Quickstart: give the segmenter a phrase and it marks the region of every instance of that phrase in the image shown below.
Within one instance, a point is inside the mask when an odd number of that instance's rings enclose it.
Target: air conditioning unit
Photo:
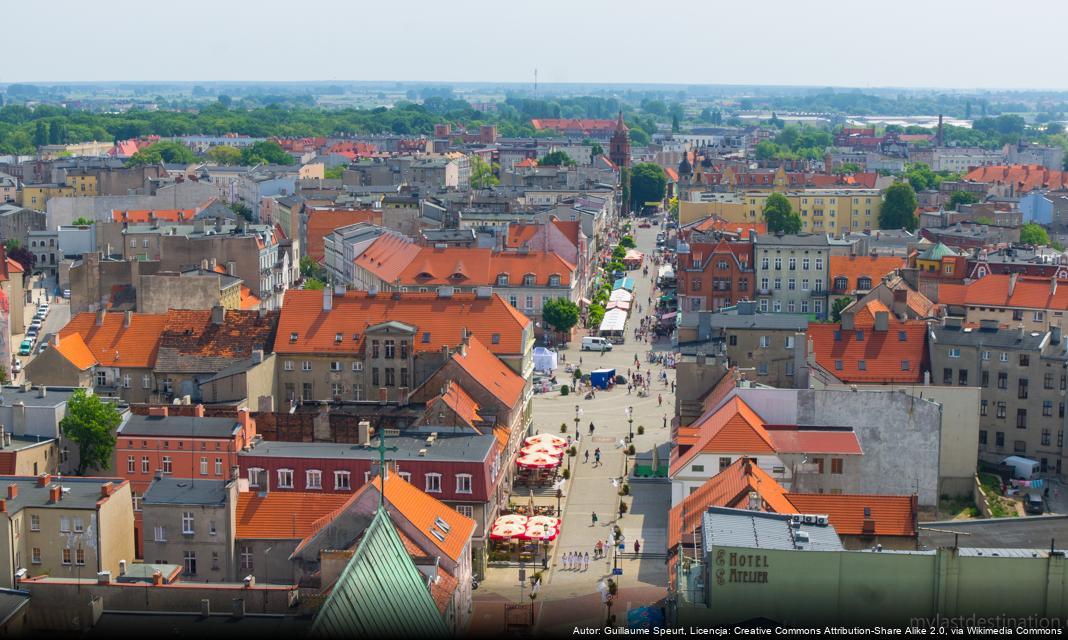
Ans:
[[[816,519],[818,525],[823,526],[827,526],[829,523],[829,519],[827,515],[819,515]]]
[[[791,517],[791,524],[797,525],[801,524],[803,520],[803,516],[800,514],[792,514]]]
[[[804,524],[809,525],[816,525],[816,516],[812,515],[807,515],[807,514],[803,516],[803,520]]]

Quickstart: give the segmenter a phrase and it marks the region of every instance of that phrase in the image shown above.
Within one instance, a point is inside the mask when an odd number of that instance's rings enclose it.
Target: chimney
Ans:
[[[6,500],[1,498],[0,499],[0,513],[6,513],[7,511]]]
[[[53,504],[57,503],[61,500],[62,496],[62,489],[59,485],[55,485],[50,487],[49,492],[49,502]]]
[[[119,561],[119,576],[125,576],[127,568],[127,563],[124,559]]]
[[[113,483],[107,482],[101,485],[100,496],[102,498],[107,498],[111,496],[113,492],[114,488]]]
[[[98,573],[97,576],[98,584],[109,584],[111,581],[111,572],[106,570]]]
[[[15,499],[18,495],[18,485],[14,483],[8,484],[7,497],[9,499]]]
[[[1056,276],[1051,278],[1050,285],[1050,297],[1054,296],[1056,293],[1058,284]]]
[[[204,405],[198,403],[194,408],[194,417],[205,417],[205,412]]]
[[[1018,277],[1018,273],[1015,272],[1010,275],[1008,290],[1008,295],[1012,297],[1017,281]]]
[[[264,351],[261,349],[254,349],[251,354],[251,356],[253,363],[259,363],[263,362],[264,356]]]
[[[39,392],[38,397],[41,398],[45,398],[47,395],[47,389],[46,385],[41,385],[39,388]]]
[[[888,319],[889,313],[885,311],[876,311],[875,316],[874,331],[888,331]]]
[[[358,424],[358,444],[366,446],[370,445],[371,435],[371,426],[369,421],[365,420],[361,420]]]
[[[227,261],[227,274],[231,276],[236,276],[236,262],[232,261]]]
[[[37,487],[45,487],[50,484],[52,479],[51,475],[46,473],[39,476],[37,480]]]
[[[132,311],[125,311],[124,314],[123,324],[124,328],[129,328],[131,324],[132,318]]]
[[[149,409],[149,417],[168,417],[169,413],[169,410],[167,406],[150,406]]]
[[[106,308],[101,308],[97,314],[96,322],[96,326],[103,326],[105,321],[106,315]]]
[[[225,308],[220,305],[213,305],[211,312],[211,320],[212,324],[219,325],[223,324],[225,317]]]
[[[853,330],[855,325],[854,324],[854,317],[853,313],[843,313],[841,316],[841,330]]]
[[[251,417],[248,408],[240,408],[237,413],[237,420],[243,431],[250,429],[254,431],[255,427],[254,421]]]
[[[154,586],[161,586],[164,584],[162,572],[156,569],[152,576]]]
[[[1018,341],[1022,341],[1026,335],[1025,327],[1021,324],[1017,328],[1017,333]]]
[[[325,286],[322,291],[322,309],[325,313],[331,311],[332,307],[332,292],[330,286]]]

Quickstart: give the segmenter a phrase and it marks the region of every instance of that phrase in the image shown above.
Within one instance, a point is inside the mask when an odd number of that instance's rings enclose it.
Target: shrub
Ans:
[[[562,476],[565,480],[569,479],[570,475],[570,471],[569,470],[565,468],[562,472]]]
[[[645,430],[644,426],[640,425],[639,425],[637,429],[637,434],[639,435],[643,435],[645,431]]]
[[[627,455],[631,455],[631,456],[635,455],[636,450],[634,445],[632,444],[630,445],[629,445],[626,451]]]
[[[624,483],[621,487],[619,491],[619,495],[624,496],[629,495],[630,493],[629,485],[628,483]]]
[[[560,433],[566,433],[568,428],[568,426],[566,423],[562,423],[560,427]]]
[[[560,390],[561,396],[565,396],[569,395],[570,390],[568,385],[562,385]],[[563,427],[561,431],[562,432],[566,431],[566,425],[564,429]]]
[[[567,452],[570,457],[573,457],[577,455],[577,447],[575,446],[571,446],[568,450]]]
[[[627,513],[628,512],[628,508],[627,504],[623,501],[621,499],[619,506],[619,513],[621,517]]]

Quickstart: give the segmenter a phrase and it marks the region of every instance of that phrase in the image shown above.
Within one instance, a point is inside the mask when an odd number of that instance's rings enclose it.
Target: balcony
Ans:
[[[822,290],[814,290],[810,291],[810,297],[824,297],[828,295],[829,291],[820,289]]]
[[[755,291],[759,295],[769,295],[771,294],[771,290],[767,288],[759,288]]]

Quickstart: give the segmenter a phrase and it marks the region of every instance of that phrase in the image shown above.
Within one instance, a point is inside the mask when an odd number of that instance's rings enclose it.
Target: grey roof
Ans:
[[[1034,516],[1025,518],[977,519],[922,523],[918,530],[920,546],[930,548],[952,547],[955,543],[953,531],[959,533],[956,543],[974,548],[979,547],[988,547],[996,549],[1049,549],[1052,540],[1056,540],[1060,550],[1068,543],[1064,534],[1068,526],[1068,516]]]
[[[833,525],[804,525],[797,527],[791,526],[791,515],[717,507],[711,507],[702,515],[702,547],[707,550],[714,546],[725,546],[746,547],[759,549],[837,551],[844,550]],[[799,539],[798,532],[807,533],[809,540],[805,542]]]
[[[452,434],[452,427],[440,427],[408,429],[399,436],[386,436],[386,447],[397,447],[398,451],[389,451],[391,459],[466,462],[482,462],[487,458],[496,440],[492,434],[479,435],[470,431]],[[258,442],[252,449],[239,455],[270,457],[328,459],[348,458],[378,460],[379,453],[376,448],[379,440],[374,436],[370,447],[357,444],[265,441]],[[426,439],[433,431],[438,434],[435,442],[428,447]],[[421,456],[419,452],[424,449],[427,453]]]
[[[756,242],[756,246],[793,246],[830,247],[832,243],[829,237],[825,234],[793,234],[780,236],[768,234],[766,235],[757,235]]]
[[[200,267],[194,267],[180,272],[180,276],[184,277],[205,276],[217,276],[220,280],[220,288],[225,289],[235,284],[242,282],[241,278],[227,274],[223,274],[216,271],[207,270]],[[164,273],[158,273],[154,275],[167,275]]]
[[[1018,329],[958,327],[936,326],[931,329],[932,339],[938,343],[959,346],[977,346],[1006,349],[1033,351],[1039,351],[1047,340],[1048,332],[1042,332],[1024,331],[1022,338]]]
[[[725,312],[699,312],[703,315],[708,315],[708,326],[712,328],[735,329],[757,329],[806,331],[809,323],[809,316],[801,314],[777,313],[767,313],[739,314],[737,309]]]
[[[13,483],[19,488],[16,497],[6,499],[6,508],[9,513],[15,513],[26,507],[43,508],[86,509],[95,510],[101,498],[101,486],[110,482],[117,486],[126,481],[120,478],[74,477],[55,477],[46,486],[39,486],[39,478],[30,476],[0,476],[0,487],[5,488]],[[51,486],[60,486],[63,488],[61,500],[56,503],[50,502],[50,490]]]
[[[227,497],[227,481],[219,480],[202,480],[169,478],[155,479],[143,495],[143,502],[147,505],[157,504],[184,505],[223,505]]]
[[[30,598],[30,593],[26,591],[5,588],[0,590],[0,627],[4,626],[16,613],[29,604]]]
[[[238,423],[232,418],[180,416],[155,416],[131,415],[128,421],[118,429],[118,436],[168,436],[230,438],[238,428]]]
[[[60,388],[46,387],[45,396],[41,397],[40,387],[26,390],[19,386],[3,386],[0,390],[0,406],[10,406],[16,402],[20,402],[27,407],[54,407],[66,403],[78,389],[66,387]]]

